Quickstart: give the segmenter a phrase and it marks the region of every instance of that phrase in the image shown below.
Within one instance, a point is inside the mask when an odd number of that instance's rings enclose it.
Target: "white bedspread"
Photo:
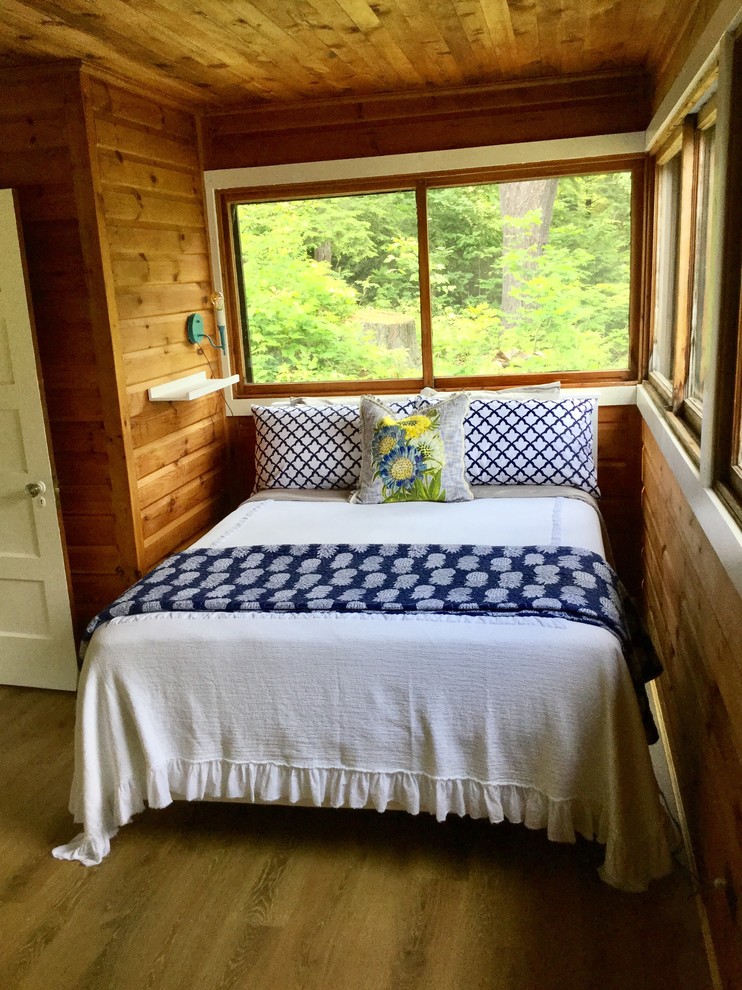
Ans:
[[[163,808],[175,798],[211,798],[433,812],[441,821],[450,813],[525,823],[559,841],[574,841],[576,832],[606,844],[602,878],[621,889],[640,890],[670,867],[664,819],[631,681],[616,637],[602,628],[554,619],[474,616],[238,613],[157,613],[116,619],[95,631],[80,682],[71,809],[85,831],[53,855],[93,865],[108,853],[112,836],[146,803]],[[196,545],[395,542],[576,545],[603,552],[598,514],[586,501],[560,497],[483,499],[447,505],[420,503],[366,506],[326,497],[319,501],[250,500]]]

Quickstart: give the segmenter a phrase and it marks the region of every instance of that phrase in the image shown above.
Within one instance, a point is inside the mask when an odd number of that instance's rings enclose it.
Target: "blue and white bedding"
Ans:
[[[602,878],[623,889],[641,889],[670,868],[664,822],[636,698],[619,639],[610,629],[565,619],[552,609],[536,615],[352,610],[155,610],[112,618],[94,631],[86,657],[79,697],[76,764],[71,809],[86,831],[54,855],[93,864],[107,855],[113,834],[146,803],[161,808],[177,797],[231,799],[433,812],[440,820],[452,813],[522,822],[560,841],[573,841],[577,832],[606,844]],[[345,493],[295,501],[276,494],[248,501],[193,549],[296,545],[332,548],[369,544],[535,546],[550,560],[577,546],[599,568],[603,550],[599,518],[591,500],[541,492],[534,498],[501,497],[447,504],[349,505]],[[242,550],[210,558],[234,559]]]

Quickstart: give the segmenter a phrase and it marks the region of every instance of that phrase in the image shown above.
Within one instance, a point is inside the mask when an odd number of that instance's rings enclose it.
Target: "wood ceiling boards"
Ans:
[[[3,0],[0,21],[0,67],[10,68],[35,60],[74,58],[189,104],[224,108],[346,96],[445,89],[523,79],[599,73],[611,69],[635,69],[656,76],[672,57],[677,40],[701,7],[711,7],[717,0]]]

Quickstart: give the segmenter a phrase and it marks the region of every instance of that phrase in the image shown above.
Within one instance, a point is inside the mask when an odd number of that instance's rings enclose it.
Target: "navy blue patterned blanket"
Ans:
[[[213,548],[184,551],[167,559],[92,620],[85,631],[80,653],[82,659],[96,627],[112,618],[154,612],[203,611],[349,612],[477,614],[557,617],[605,627],[619,638],[639,698],[648,737],[656,736],[643,685],[663,670],[616,574],[599,554],[579,548],[545,546],[497,547],[479,545],[397,544],[310,544]]]

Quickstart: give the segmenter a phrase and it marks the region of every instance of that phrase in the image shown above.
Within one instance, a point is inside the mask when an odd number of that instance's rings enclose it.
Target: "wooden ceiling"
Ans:
[[[715,7],[715,0],[2,0],[0,19],[0,68],[9,69],[34,60],[73,58],[192,104],[221,108],[332,97],[446,89],[524,79],[591,74],[614,69],[635,69],[656,79],[673,57],[675,46],[701,8]]]

